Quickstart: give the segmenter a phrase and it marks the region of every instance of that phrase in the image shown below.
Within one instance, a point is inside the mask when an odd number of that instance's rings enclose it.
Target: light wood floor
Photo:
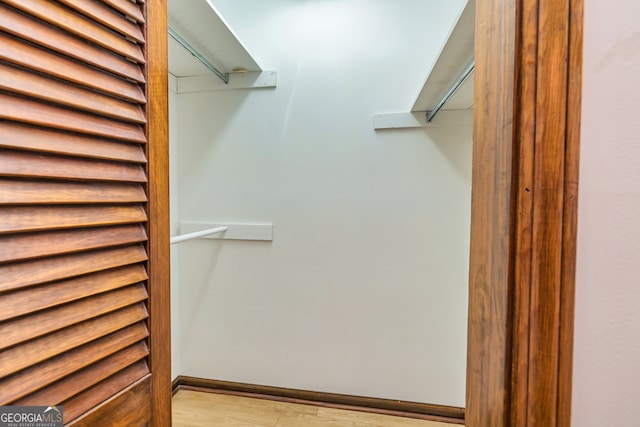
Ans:
[[[346,410],[320,407],[282,402],[268,400],[186,390],[179,390],[172,399],[173,412],[172,421],[174,427],[215,427],[219,426],[224,427],[454,427],[453,425],[437,422],[375,414]]]

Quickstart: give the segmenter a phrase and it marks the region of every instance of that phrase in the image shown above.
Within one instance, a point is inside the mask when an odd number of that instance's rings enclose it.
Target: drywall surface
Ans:
[[[171,235],[177,234],[179,230],[178,189],[178,174],[176,173],[178,161],[178,113],[177,104],[178,98],[175,91],[169,90],[168,96],[169,104],[169,131],[170,179],[170,231]],[[172,379],[179,375],[181,371],[180,366],[181,352],[174,350],[178,348],[179,342],[179,326],[181,318],[179,314],[180,305],[179,300],[180,295],[179,278],[177,273],[180,266],[178,259],[179,252],[173,245],[171,248],[171,257],[173,261],[171,265],[171,335],[172,355]]]
[[[573,408],[573,427],[640,426],[640,267],[640,122],[637,111],[640,100],[640,30],[636,19],[640,14],[640,3],[634,0],[620,0],[614,7],[607,0],[585,0],[583,92],[579,209]]]
[[[178,203],[180,220],[192,222],[274,223],[273,242],[197,240],[185,243],[173,251],[179,270],[175,285],[179,290],[179,322],[173,354],[179,353],[180,374],[222,380],[459,406],[464,406],[471,171],[471,125],[399,130],[373,131],[374,113],[409,111],[461,6],[463,1],[393,0],[290,1],[284,0],[213,1],[263,69],[278,70],[278,88],[178,94]]]

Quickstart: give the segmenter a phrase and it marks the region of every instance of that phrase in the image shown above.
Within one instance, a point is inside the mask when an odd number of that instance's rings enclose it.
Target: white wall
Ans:
[[[640,2],[633,0],[621,0],[614,3],[605,0],[585,0],[585,24],[579,213],[573,407],[573,425],[577,427],[640,426],[640,155],[640,121],[637,114],[640,101],[640,29],[638,22]]]
[[[178,234],[180,221],[179,217],[178,202],[178,174],[176,173],[178,162],[178,110],[177,106],[178,96],[174,89],[175,81],[171,82],[171,75],[168,94],[169,108],[169,131],[170,185],[170,232],[172,236]],[[171,257],[173,261],[171,267],[171,341],[172,349],[176,349],[179,347],[180,323],[181,317],[179,313],[180,302],[180,287],[177,286],[179,279],[178,273],[180,264],[178,261],[179,252],[173,245],[171,248]],[[178,377],[181,371],[180,365],[181,355],[181,351],[172,351],[172,378]]]
[[[261,0],[216,0],[215,4],[264,69],[278,70],[277,89],[210,92],[178,95],[178,215],[182,221],[223,222],[273,222],[273,243],[204,240],[185,243],[173,252],[179,310],[174,355],[178,357],[182,375],[284,387],[464,406],[465,376],[471,151],[471,126],[374,132],[373,113],[408,111],[418,92],[463,2],[432,0],[330,0],[323,1]]]

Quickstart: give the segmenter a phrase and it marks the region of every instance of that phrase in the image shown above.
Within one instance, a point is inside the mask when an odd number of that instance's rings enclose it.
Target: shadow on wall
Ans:
[[[179,143],[182,147],[180,151],[181,156],[180,161],[183,168],[180,172],[188,172],[206,158],[206,153],[216,149],[220,146],[219,142],[224,141],[224,131],[242,109],[243,104],[250,98],[250,90],[236,90],[208,91],[178,94],[177,109],[177,125],[179,129],[197,129],[199,132],[188,132],[187,139],[183,130],[178,136]],[[192,111],[200,112],[194,115]]]
[[[455,169],[461,178],[470,185],[472,180],[472,142],[471,144],[473,127],[472,125],[466,125],[462,126],[453,126],[443,127],[423,128],[424,131],[437,148]]]

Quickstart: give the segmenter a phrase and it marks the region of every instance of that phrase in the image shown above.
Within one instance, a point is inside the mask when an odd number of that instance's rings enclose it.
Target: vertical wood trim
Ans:
[[[524,51],[520,53],[527,61],[536,61],[536,96],[535,111],[531,110],[523,95],[517,105],[519,117],[533,115],[535,119],[534,157],[519,155],[520,161],[530,165],[534,172],[533,188],[530,193],[533,198],[530,275],[529,342],[527,408],[528,425],[555,426],[557,417],[559,321],[562,255],[564,179],[567,102],[568,0],[524,0],[538,6],[538,26],[536,32],[524,35],[523,40],[530,38],[537,39],[537,57],[531,57]],[[518,182],[518,192],[524,191]],[[515,258],[514,263],[519,264],[520,260]]]
[[[471,427],[535,426],[570,427],[570,419],[578,164],[580,116],[582,23],[583,0],[486,0],[478,3],[476,14],[476,66],[470,279],[466,426]]]
[[[518,171],[513,180],[525,191],[515,191],[516,207],[514,246],[515,256],[520,260],[514,267],[514,282],[519,285],[513,287],[513,335],[517,338],[513,339],[512,358],[513,362],[510,418],[512,427],[523,427],[527,425],[526,417],[528,382],[528,361],[530,345],[528,338],[530,322],[529,311],[531,300],[531,279],[530,275],[532,259],[531,247],[532,243],[533,211],[533,201],[532,192],[534,181],[533,167],[530,163],[520,161],[520,158],[533,158],[535,153],[535,114],[521,114],[514,117],[516,137],[514,141],[514,149],[519,155],[514,156],[514,168]],[[516,30],[517,44],[521,52],[517,60],[516,97],[520,100],[519,108],[534,112],[536,103],[537,77],[536,63],[528,58],[536,58],[538,46],[537,38],[528,36],[537,33],[538,23],[538,12],[537,5],[531,2],[523,4],[518,14],[518,26]],[[521,336],[526,339],[516,339]]]
[[[516,9],[514,0],[484,0],[477,2],[476,8],[474,130],[472,185],[469,314],[466,405],[465,424],[474,427],[499,427],[507,425],[507,416],[510,403],[510,341],[511,329],[510,314],[511,283],[508,259],[511,252],[510,234],[512,229],[511,196],[514,86],[514,65]]]
[[[577,218],[578,210],[578,193],[581,103],[582,84],[583,34],[583,0],[571,0],[570,5],[569,28],[569,49],[568,90],[567,129],[565,159],[565,187],[563,228],[562,265],[562,286],[560,300],[559,384],[557,408],[559,427],[571,427],[571,417],[572,378],[573,364],[573,342],[575,295]]]
[[[167,0],[149,0],[145,5],[147,13],[147,73],[148,77],[147,94],[147,104],[148,122],[147,126],[148,144],[148,188],[149,200],[148,207],[150,220],[148,225],[149,245],[148,249],[149,259],[150,360],[151,377],[152,419],[150,424],[159,427],[171,425],[171,385],[170,290],[169,211],[168,111],[168,64],[167,41]]]

